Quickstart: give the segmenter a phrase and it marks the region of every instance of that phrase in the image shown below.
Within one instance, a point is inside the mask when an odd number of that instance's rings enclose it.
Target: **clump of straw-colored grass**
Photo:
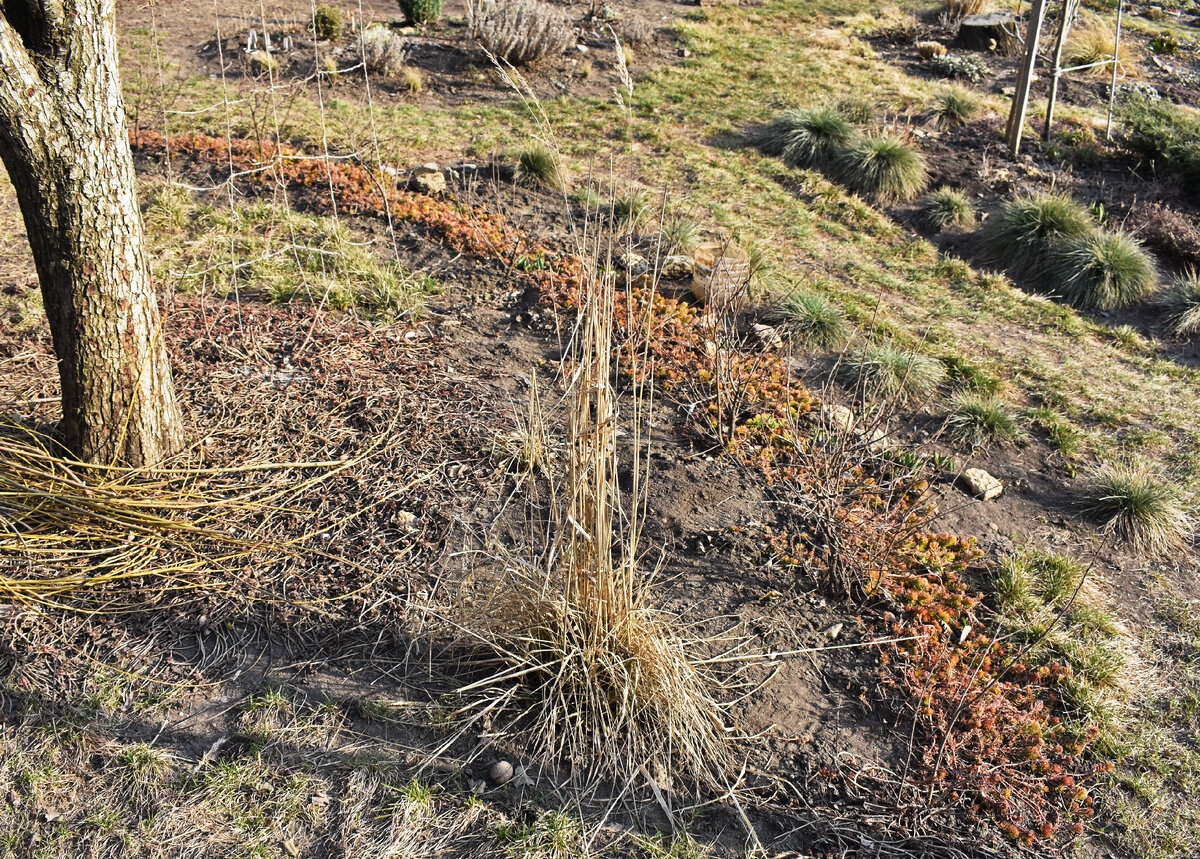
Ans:
[[[546,761],[569,762],[576,777],[628,780],[662,772],[705,789],[718,789],[731,758],[723,708],[714,694],[719,684],[690,653],[690,645],[677,631],[677,618],[651,605],[638,542],[644,482],[635,475],[631,503],[623,505],[618,487],[612,327],[614,294],[611,278],[598,283],[593,279],[581,308],[569,361],[562,473],[547,477],[549,518],[526,545],[498,550],[503,566],[491,600],[482,611],[470,609],[462,627],[483,652],[482,660],[494,673],[488,679],[459,691],[494,704],[498,699],[524,702],[513,719],[537,754]],[[640,464],[645,456],[635,440],[632,460]],[[642,420],[643,399],[639,395],[633,418]]]

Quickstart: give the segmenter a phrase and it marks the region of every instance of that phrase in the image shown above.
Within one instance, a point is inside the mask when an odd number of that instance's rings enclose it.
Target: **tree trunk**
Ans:
[[[17,193],[36,265],[60,373],[66,444],[85,461],[152,465],[180,449],[182,427],[148,264],[118,74],[113,0],[0,0],[0,153]]]
[[[990,12],[963,18],[955,44],[959,48],[990,51],[1002,56],[1010,56],[1020,53],[1021,45],[1014,17],[1010,12]]]

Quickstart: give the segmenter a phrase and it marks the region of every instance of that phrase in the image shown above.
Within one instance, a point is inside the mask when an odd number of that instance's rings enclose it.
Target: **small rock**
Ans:
[[[765,351],[771,351],[783,348],[783,340],[777,329],[771,326],[763,324],[755,323],[752,327],[752,332],[756,342]]]
[[[670,280],[680,280],[689,278],[693,276],[693,258],[688,255],[669,255],[663,259],[661,267],[661,277]]]
[[[445,192],[447,187],[445,176],[438,168],[436,164],[425,164],[415,170],[412,175],[412,183],[418,191],[428,194],[436,194]]]
[[[577,44],[576,49],[579,53],[584,54],[588,53],[589,49],[587,45],[581,44]]]
[[[520,787],[531,786],[535,783],[529,776],[525,767],[519,765],[514,768],[512,780],[513,784]]]
[[[514,775],[514,768],[512,764],[507,761],[502,760],[494,762],[489,771],[489,777],[492,782],[497,785],[502,785],[510,781]]]
[[[975,496],[985,501],[991,500],[1001,495],[1004,485],[996,478],[984,470],[977,468],[966,469],[963,475],[963,479],[969,491]]]
[[[397,525],[405,532],[412,532],[416,530],[416,525],[417,517],[413,513],[405,511],[398,511],[395,516]]]
[[[823,632],[830,640],[837,639],[843,628],[844,624],[840,622],[828,626]]]
[[[619,256],[617,261],[621,268],[631,275],[635,276],[648,273],[650,267],[648,262],[644,256],[633,252],[629,252]]]
[[[833,406],[823,405],[821,411],[821,417],[824,423],[831,427],[847,433],[853,430],[855,423],[855,418],[852,410],[845,406]]]

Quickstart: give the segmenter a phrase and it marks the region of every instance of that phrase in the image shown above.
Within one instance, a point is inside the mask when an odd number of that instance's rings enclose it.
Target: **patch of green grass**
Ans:
[[[958,355],[950,355],[940,358],[946,368],[949,381],[967,390],[986,395],[995,395],[1002,386],[1001,382],[998,378],[966,359]]]
[[[564,187],[565,179],[561,170],[558,157],[542,142],[535,142],[519,151],[514,176],[517,182],[528,185],[540,185],[555,189]]]
[[[893,135],[885,133],[865,138],[841,152],[836,161],[836,175],[850,190],[881,203],[905,202],[914,199],[924,190],[928,180],[927,168],[922,156]]]
[[[225,297],[234,294],[282,303],[303,300],[334,310],[359,310],[388,323],[417,312],[438,286],[431,279],[390,260],[381,260],[370,244],[357,238],[347,225],[330,218],[308,215],[267,203],[253,203],[232,213],[196,203],[185,190],[166,188],[153,194],[146,215],[148,241],[154,251],[151,258],[156,280],[183,292]]]
[[[498,823],[495,830],[496,840],[511,859],[569,859],[586,854],[579,821],[559,809],[544,813],[530,825],[510,820],[504,820]]]
[[[1163,294],[1161,301],[1167,319],[1178,337],[1190,337],[1200,333],[1200,271],[1190,268],[1185,274],[1176,279],[1171,288]]]
[[[1035,408],[1030,415],[1033,421],[1047,433],[1049,444],[1066,459],[1076,458],[1081,452],[1083,444],[1083,434],[1070,420],[1057,411],[1047,406]]]
[[[866,395],[881,400],[905,403],[930,399],[946,379],[945,365],[936,359],[906,348],[892,341],[887,341],[879,344],[870,344],[850,352],[842,362],[841,373],[845,384],[852,386],[861,385]]]
[[[612,200],[611,211],[614,226],[632,230],[637,229],[648,217],[651,201],[649,192],[644,189],[635,189],[627,194]]]
[[[414,778],[399,789],[400,795],[406,803],[421,808],[430,808],[433,803],[433,792],[430,786]]]
[[[803,289],[790,292],[768,313],[767,320],[809,348],[818,349],[834,349],[845,343],[850,335],[850,326],[842,309],[825,294],[814,289]]]
[[[1029,549],[1001,559],[993,574],[993,593],[1000,615],[1002,630],[1034,648],[1048,648],[1073,671],[1061,688],[1071,720],[1067,726],[1077,733],[1083,734],[1093,725],[1100,727],[1108,743],[1122,727],[1123,704],[1132,685],[1127,671],[1135,659],[1131,638],[1086,582],[1089,571],[1071,557],[1036,549]]]
[[[993,396],[969,392],[961,392],[955,396],[945,423],[946,429],[952,438],[973,448],[985,448],[995,443],[1003,444],[1015,440],[1020,434],[1016,421],[1001,400]]]
[[[165,750],[141,743],[124,747],[113,756],[112,765],[115,769],[139,780],[152,780],[162,776],[171,770],[175,762],[175,758]]]
[[[1083,492],[1084,510],[1099,521],[1106,532],[1112,533],[1138,550],[1157,555],[1165,555],[1185,548],[1190,542],[1194,525],[1193,507],[1180,487],[1170,481],[1149,464],[1138,459],[1103,464],[1090,473]]]
[[[1086,209],[1067,196],[1055,194],[1022,196],[1007,203],[986,223],[981,236],[981,253],[985,260],[1006,270],[1015,278],[1037,279],[1046,274],[1052,252],[1062,241],[1087,237],[1095,230],[1095,225]]]
[[[1137,240],[1125,232],[1096,230],[1084,236],[1065,240],[1051,251],[1050,276],[1065,299],[1074,306],[1083,309],[1115,310],[1127,308],[1151,295],[1158,285],[1158,274],[1154,261]]]
[[[949,188],[941,188],[928,194],[920,201],[918,213],[921,220],[928,228],[938,231],[949,229],[970,229],[975,225],[976,219],[975,211],[963,193]]]
[[[961,87],[952,87],[941,91],[935,99],[932,110],[933,119],[939,127],[944,129],[961,127],[972,121],[978,114],[981,108],[981,102],[975,94]]]
[[[669,255],[689,253],[694,250],[699,242],[701,232],[699,224],[695,221],[679,214],[675,214],[666,219],[660,232],[660,244],[661,252],[665,255]]]
[[[875,122],[877,108],[869,99],[853,97],[838,99],[833,108],[849,121],[860,127],[866,127]]]

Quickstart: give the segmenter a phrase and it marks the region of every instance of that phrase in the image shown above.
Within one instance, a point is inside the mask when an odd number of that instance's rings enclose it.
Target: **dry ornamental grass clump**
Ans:
[[[1077,26],[1068,40],[1064,52],[1064,67],[1085,66],[1092,66],[1083,73],[1098,77],[1111,75],[1111,63],[1116,53],[1115,33],[1108,25],[1098,21],[1085,21],[1082,26]],[[1127,40],[1123,40],[1116,58],[1121,70],[1127,72],[1131,70],[1132,58]]]
[[[942,14],[951,21],[958,21],[965,17],[982,13],[987,5],[987,0],[944,0],[942,8]]]
[[[386,80],[397,79],[403,72],[408,55],[408,44],[405,38],[394,33],[388,27],[381,25],[373,25],[364,30],[360,39],[360,50],[363,61],[368,71]]]
[[[469,13],[470,26],[479,44],[491,55],[515,66],[529,64],[551,55],[562,53],[570,44],[573,38],[573,31],[565,16],[556,8],[538,0],[512,0],[502,3],[472,3]]]
[[[503,569],[487,604],[470,610],[460,624],[495,674],[459,691],[478,702],[475,709],[487,712],[502,704],[513,705],[511,728],[520,732],[544,761],[570,764],[575,779],[616,778],[623,784],[643,778],[673,778],[706,790],[724,790],[731,746],[723,708],[715,696],[720,686],[678,631],[677,618],[652,606],[645,576],[639,568],[644,454],[636,432],[631,458],[635,464],[630,503],[624,505],[617,482],[616,409],[613,358],[614,281],[589,270],[580,300],[572,350],[563,371],[568,383],[562,470],[547,477],[544,507],[550,518],[531,525],[529,542],[496,549]],[[645,391],[639,383],[632,415],[635,424],[644,419]],[[531,422],[547,419],[531,411]]]

